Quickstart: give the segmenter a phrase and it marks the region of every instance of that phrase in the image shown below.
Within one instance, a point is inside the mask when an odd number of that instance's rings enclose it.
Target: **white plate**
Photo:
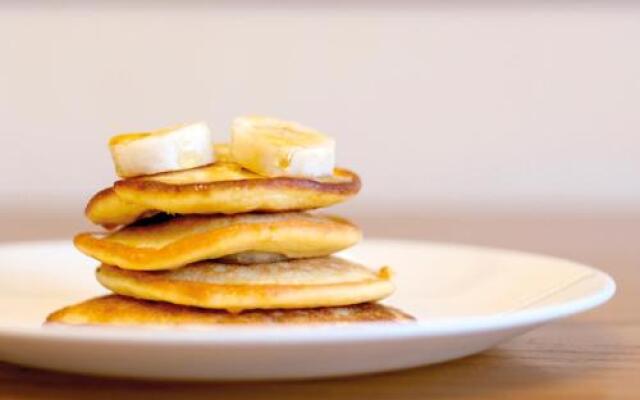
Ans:
[[[372,266],[391,265],[396,272],[397,292],[386,302],[417,317],[415,324],[370,324],[323,327],[221,327],[189,330],[86,327],[42,327],[43,319],[53,310],[105,292],[96,282],[93,274],[95,262],[81,255],[67,242],[16,243],[0,246],[0,359],[24,365],[80,373],[142,378],[239,380],[325,377],[385,371],[440,362],[476,353],[546,322],[587,310],[607,301],[615,291],[615,284],[609,276],[595,269],[560,259],[511,251],[423,242],[370,240],[345,253],[349,257]]]

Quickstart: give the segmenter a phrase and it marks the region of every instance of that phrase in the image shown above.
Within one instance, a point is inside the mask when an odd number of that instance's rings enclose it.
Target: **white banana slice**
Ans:
[[[165,128],[150,132],[122,134],[114,137],[108,142],[117,173],[120,177],[127,178],[144,175],[149,175],[162,172],[182,170],[196,167],[212,163],[216,159],[212,150],[213,142],[211,132],[204,122],[186,124]]]
[[[251,116],[238,118],[233,121],[231,129],[232,133],[231,152],[233,160],[249,170],[264,176],[273,177],[282,176],[305,177],[319,177],[332,175],[335,164],[335,140],[319,132],[296,123],[269,117]]]

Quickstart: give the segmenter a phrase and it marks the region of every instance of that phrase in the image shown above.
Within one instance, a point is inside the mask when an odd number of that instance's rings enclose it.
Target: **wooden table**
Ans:
[[[516,248],[567,257],[599,267],[613,275],[619,287],[617,296],[604,307],[581,316],[546,326],[481,354],[446,364],[378,375],[329,380],[281,383],[174,383],[131,381],[85,377],[28,369],[0,363],[0,399],[71,399],[80,398],[103,399],[150,398],[157,399],[193,398],[256,399],[412,399],[429,397],[451,399],[640,399],[640,317],[637,310],[640,302],[640,215],[598,216],[548,216],[486,216],[366,218],[358,218],[366,232],[373,236],[389,236],[454,241]],[[17,216],[15,221],[21,230],[0,235],[0,241],[17,237],[46,237],[68,235],[70,227],[81,226],[81,222],[67,220],[49,224],[28,223]]]

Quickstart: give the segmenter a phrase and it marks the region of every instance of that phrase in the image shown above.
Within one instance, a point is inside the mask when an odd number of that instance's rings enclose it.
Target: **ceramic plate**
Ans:
[[[347,257],[374,267],[389,265],[395,270],[396,293],[385,302],[415,316],[418,321],[410,324],[375,323],[333,326],[233,327],[226,326],[203,329],[148,329],[89,327],[43,327],[42,322],[50,311],[106,292],[94,279],[95,262],[76,251],[69,242],[37,242],[0,245],[0,359],[23,365],[78,373],[140,378],[210,380],[298,379],[348,375],[393,370],[441,362],[476,353],[547,322],[588,310],[607,301],[615,291],[614,281],[601,271],[569,261],[551,257],[504,250],[413,241],[369,240],[344,253]]]

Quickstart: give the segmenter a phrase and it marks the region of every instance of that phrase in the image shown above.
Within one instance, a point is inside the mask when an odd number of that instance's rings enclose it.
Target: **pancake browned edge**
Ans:
[[[216,259],[246,252],[254,252],[236,260],[248,262],[262,257],[272,261],[272,256],[265,257],[264,253],[283,255],[287,258],[305,258],[326,256],[354,245],[361,239],[361,232],[356,226],[342,218],[304,213],[253,213],[234,215],[197,215],[179,216],[154,224],[144,224],[129,226],[111,234],[82,233],[75,237],[74,243],[80,251],[105,263],[132,270],[159,270],[179,268],[187,264],[207,259]],[[227,258],[230,262],[236,259]]]
[[[323,257],[310,259],[289,260],[277,263],[255,264],[248,266],[218,263],[214,261],[201,261],[177,269],[158,271],[134,271],[103,264],[97,269],[96,276],[101,284],[115,293],[137,298],[212,309],[221,309],[237,312],[255,309],[291,309],[349,305],[380,300],[390,295],[394,290],[389,267],[384,267],[375,272],[359,264],[337,257]]]
[[[236,314],[218,310],[211,310],[137,299],[118,295],[106,295],[64,308],[49,315],[45,324],[98,325],[114,325],[121,326],[162,325],[166,326],[195,325],[263,324],[315,324],[322,323],[329,324],[363,322],[405,322],[414,321],[413,317],[399,310],[376,303],[365,303],[349,306],[307,309],[271,310],[250,310]]]
[[[357,174],[345,169],[335,168],[333,176],[315,179],[287,177],[268,178],[260,176],[232,163],[216,163],[211,165],[194,169],[123,180],[116,182],[113,187],[102,190],[91,199],[86,207],[85,214],[92,222],[109,228],[132,223],[140,219],[162,212],[173,214],[233,214],[257,211],[271,212],[305,210],[327,207],[344,201],[356,195],[362,186]]]

